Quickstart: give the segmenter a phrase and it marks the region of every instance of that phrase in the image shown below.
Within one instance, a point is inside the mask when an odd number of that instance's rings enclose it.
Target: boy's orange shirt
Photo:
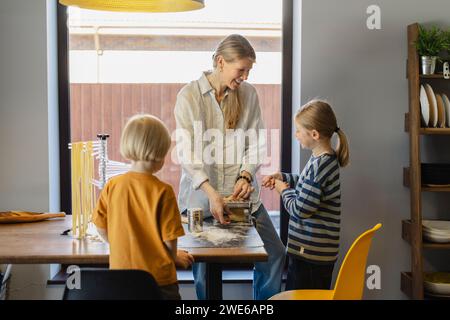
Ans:
[[[127,173],[110,179],[102,191],[93,215],[93,222],[97,227],[107,229],[108,238],[110,245],[110,256],[109,261],[111,269],[140,269],[150,272],[160,286],[177,283],[176,266],[168,250],[163,241],[173,240],[185,234],[182,225],[176,198],[172,187],[150,174],[134,172]]]

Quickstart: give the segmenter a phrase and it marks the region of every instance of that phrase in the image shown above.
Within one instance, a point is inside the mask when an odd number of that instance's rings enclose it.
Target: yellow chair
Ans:
[[[347,253],[341,267],[333,290],[293,290],[282,292],[271,297],[269,300],[361,300],[362,298],[365,280],[367,258],[374,233],[381,228],[382,224],[378,224],[371,229],[362,234],[356,239]]]

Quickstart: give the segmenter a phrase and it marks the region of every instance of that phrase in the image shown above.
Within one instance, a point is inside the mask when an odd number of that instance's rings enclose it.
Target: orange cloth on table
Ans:
[[[161,181],[156,177],[150,174],[133,172],[128,173],[112,178],[103,189],[93,215],[93,223],[100,228],[107,229],[108,238],[110,245],[110,256],[109,261],[111,269],[140,269],[150,272],[160,286],[177,283],[176,267],[163,241],[173,240],[184,235],[184,230],[181,224],[181,219],[175,195],[171,186]]]
[[[34,222],[41,221],[52,218],[65,217],[65,212],[53,213],[30,212],[22,211],[9,211],[7,212],[0,212],[0,223],[17,223]]]

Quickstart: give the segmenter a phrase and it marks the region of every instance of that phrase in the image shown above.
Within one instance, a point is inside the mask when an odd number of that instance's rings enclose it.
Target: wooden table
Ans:
[[[31,223],[11,224],[0,224],[0,264],[94,264],[109,264],[109,246],[102,242],[90,240],[82,240],[74,239],[70,236],[60,234],[71,227],[71,217]],[[196,262],[207,262],[207,278],[206,289],[207,299],[222,300],[222,264],[239,262],[248,263],[267,260],[267,254],[260,238],[253,226],[233,225],[220,232],[229,236],[210,242],[203,235],[214,234],[213,228],[222,228],[206,221],[204,228],[204,233],[194,236],[186,230],[186,236],[179,238],[178,247],[189,251],[194,257]],[[234,238],[230,240],[230,234],[237,234]]]

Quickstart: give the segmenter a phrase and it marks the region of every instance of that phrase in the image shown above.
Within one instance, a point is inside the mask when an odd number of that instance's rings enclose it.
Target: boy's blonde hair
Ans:
[[[217,58],[221,55],[228,64],[246,58],[254,62],[256,61],[256,55],[253,47],[246,38],[238,34],[232,34],[223,39],[218,46],[213,56],[213,67],[217,69]],[[231,90],[223,102],[225,123],[226,129],[234,129],[239,121],[239,117],[242,111],[242,103],[240,99],[238,89],[236,90]]]
[[[149,161],[154,162],[163,160],[169,150],[171,143],[170,135],[168,130],[161,120],[154,116],[147,114],[141,114],[130,117],[122,132],[120,144],[120,152],[124,158],[135,161]]]
[[[322,137],[331,139],[332,135],[336,132],[338,135],[338,144],[336,150],[338,160],[341,167],[345,167],[349,162],[349,151],[348,142],[345,133],[337,125],[336,117],[330,105],[326,101],[316,99],[310,101],[301,107],[294,117],[297,124],[308,130],[317,130]]]

